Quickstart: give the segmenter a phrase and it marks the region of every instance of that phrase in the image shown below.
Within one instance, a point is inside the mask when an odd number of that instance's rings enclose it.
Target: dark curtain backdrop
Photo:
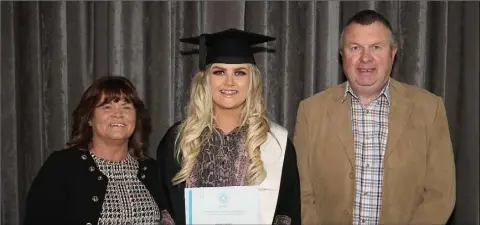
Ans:
[[[197,69],[197,56],[180,54],[193,47],[179,43],[178,38],[234,27],[277,37],[276,41],[264,46],[277,49],[275,53],[261,53],[255,57],[263,74],[265,94],[271,119],[294,131],[296,112],[299,101],[345,80],[338,59],[339,34],[343,25],[350,16],[362,9],[376,9],[390,20],[398,37],[400,48],[392,76],[398,80],[424,88],[444,98],[448,115],[457,165],[457,204],[453,219],[454,224],[479,224],[479,183],[479,44],[479,2],[372,1],[360,2],[291,2],[243,2],[71,2],[11,2],[1,1],[0,84],[0,168],[1,224],[19,224],[22,220],[26,195],[32,180],[46,158],[52,151],[62,149],[69,137],[72,112],[85,88],[97,77],[107,75],[123,75],[133,81],[150,110],[153,125],[149,153],[155,158],[155,149],[167,128],[174,122],[183,118],[190,80]]]

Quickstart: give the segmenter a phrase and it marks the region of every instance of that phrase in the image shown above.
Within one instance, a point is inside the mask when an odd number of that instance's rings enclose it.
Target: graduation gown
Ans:
[[[270,131],[268,135],[267,140],[261,147],[261,157],[267,173],[266,179],[259,185],[260,193],[260,212],[262,224],[301,224],[300,186],[296,155],[294,147],[288,136],[288,131],[280,125],[270,122]],[[176,225],[181,225],[186,224],[185,217],[185,205],[184,196],[185,182],[175,185],[172,184],[172,179],[181,168],[175,156],[175,141],[177,134],[179,122],[170,127],[162,139],[157,150],[157,159],[159,166],[159,171],[160,181],[162,185],[162,194],[167,203],[167,208]]]

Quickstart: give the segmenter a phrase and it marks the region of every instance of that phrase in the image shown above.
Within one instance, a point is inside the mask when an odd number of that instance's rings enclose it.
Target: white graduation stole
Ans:
[[[260,149],[261,151],[261,156],[266,172],[266,179],[259,185],[260,199],[260,217],[262,224],[272,224],[277,203],[283,166],[287,140],[288,138],[288,131],[280,125],[270,121],[270,132],[265,143],[261,145]]]

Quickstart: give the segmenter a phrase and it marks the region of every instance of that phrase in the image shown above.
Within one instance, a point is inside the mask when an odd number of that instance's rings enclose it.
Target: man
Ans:
[[[399,82],[390,77],[397,47],[389,22],[381,15],[374,11],[366,10],[360,12],[351,18],[342,32],[340,53],[342,57],[343,69],[349,82],[325,90],[301,102],[298,108],[295,140],[301,184],[302,220],[304,224],[411,224],[418,225],[445,224],[453,209],[455,201],[455,174],[453,154],[444,104],[441,98],[419,88]]]

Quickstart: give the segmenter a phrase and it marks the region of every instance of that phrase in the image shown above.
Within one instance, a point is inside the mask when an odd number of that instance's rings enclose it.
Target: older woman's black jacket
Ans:
[[[38,225],[42,224],[55,225],[60,224],[81,225],[97,224],[101,211],[108,182],[107,177],[100,172],[93,159],[88,152],[75,148],[70,148],[52,153],[44,163],[33,182],[28,193],[26,206],[25,225]],[[148,189],[154,198],[161,211],[163,207],[162,201],[159,198],[159,187],[157,168],[156,162],[152,159],[139,160],[139,166],[138,177]]]

